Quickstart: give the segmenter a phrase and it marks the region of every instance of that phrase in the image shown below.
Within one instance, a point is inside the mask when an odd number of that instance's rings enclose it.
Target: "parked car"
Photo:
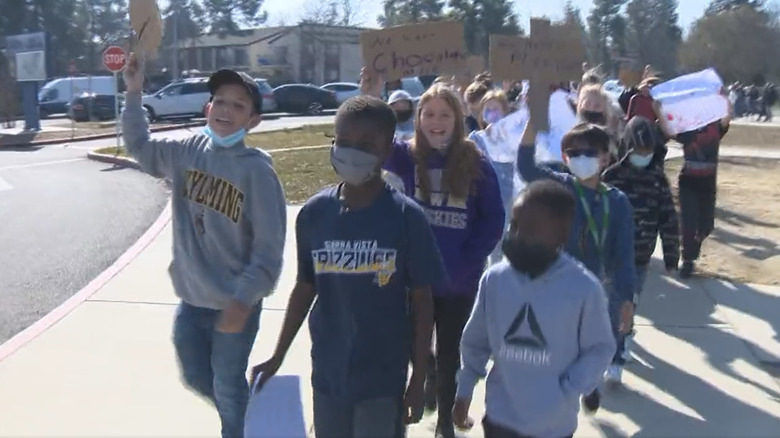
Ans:
[[[38,101],[40,118],[44,119],[53,114],[68,114],[67,106],[73,98],[84,93],[93,93],[101,95],[115,95],[117,88],[116,79],[112,76],[94,76],[92,77],[68,77],[55,79],[45,84],[40,90],[38,96]]]
[[[79,122],[87,121],[95,119],[100,120],[110,120],[115,118],[115,103],[118,96],[112,95],[89,93],[84,93],[73,98],[67,105],[68,116],[73,120]],[[120,113],[124,103],[124,97],[119,95],[119,106]],[[91,108],[92,117],[90,117],[90,106]]]
[[[334,92],[325,90],[310,84],[287,84],[278,87],[273,90],[273,95],[278,107],[279,111],[284,112],[314,115],[320,114],[327,109],[333,109],[338,107],[338,103]]]
[[[319,87],[325,90],[330,91],[335,93],[337,102],[339,105],[348,99],[352,97],[356,96],[360,94],[360,88],[359,84],[355,83],[341,82],[336,83],[330,83]]]
[[[205,107],[211,97],[207,84],[208,78],[189,78],[173,82],[153,94],[142,96],[142,104],[150,121],[154,121],[162,118],[204,116]]]

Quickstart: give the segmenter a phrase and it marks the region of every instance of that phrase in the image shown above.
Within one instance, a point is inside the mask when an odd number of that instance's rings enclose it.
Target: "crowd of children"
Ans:
[[[297,276],[273,356],[251,370],[257,392],[276,374],[307,316],[311,337],[314,430],[317,437],[404,437],[406,426],[421,420],[425,408],[437,411],[435,436],[446,438],[474,425],[468,413],[474,386],[480,378],[487,377],[486,412],[482,422],[486,437],[570,437],[575,433],[580,402],[591,412],[599,408],[602,382],[618,384],[630,353],[634,314],[660,232],[666,270],[677,270],[682,245],[681,276],[689,276],[714,221],[718,144],[730,125],[727,119],[672,137],[659,106],[646,91],[661,79],[648,74],[626,104],[626,117],[618,116],[595,71],[587,71],[577,91],[559,83],[550,88],[552,100],[571,114],[558,133],[540,133],[530,121],[525,126],[514,163],[491,160],[481,134],[525,104],[516,83],[497,87],[485,73],[462,91],[444,78],[430,87],[417,102],[403,90],[388,90],[382,78],[361,72],[361,95],[348,100],[338,108],[329,162],[341,182],[309,198],[296,217]],[[128,91],[122,123],[127,149],[148,173],[173,180],[174,242],[171,275],[181,301],[174,325],[174,342],[185,385],[214,403],[222,422],[222,437],[241,437],[248,398],[247,361],[258,330],[262,299],[273,291],[280,275],[286,223],[284,195],[268,154],[244,145],[244,135],[261,121],[262,98],[256,83],[245,74],[223,69],[209,78],[210,100],[204,132],[182,142],[150,139],[140,100],[143,78],[137,57],[131,53],[124,75]],[[674,137],[683,145],[685,163],[679,180],[680,226],[663,165],[667,139]],[[542,136],[551,159],[540,163],[535,149]],[[518,197],[514,187],[516,177],[527,184]]]

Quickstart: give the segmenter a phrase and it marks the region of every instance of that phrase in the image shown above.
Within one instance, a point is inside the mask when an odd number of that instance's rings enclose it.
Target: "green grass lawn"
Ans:
[[[278,150],[272,154],[275,169],[283,185],[288,203],[293,204],[300,204],[325,187],[338,181],[329,160],[329,148],[301,150],[278,151],[282,149],[287,149],[297,147],[327,145],[331,140],[325,135],[333,135],[333,124],[306,126],[299,128],[265,132],[251,134],[247,136],[246,143],[254,147],[261,147],[267,150]],[[125,148],[107,147],[95,151],[96,153],[126,157]]]

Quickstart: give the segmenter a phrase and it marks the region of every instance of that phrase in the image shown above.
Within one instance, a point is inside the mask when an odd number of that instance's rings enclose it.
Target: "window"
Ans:
[[[198,54],[197,49],[191,48],[193,49],[187,49],[188,67],[188,68],[193,69],[197,69],[198,67]]]
[[[184,84],[182,90],[181,94],[192,94],[205,93],[209,93],[208,87],[206,82],[193,82]]]
[[[248,66],[249,62],[246,48],[234,48],[235,66]]]
[[[201,63],[203,71],[210,71],[214,70],[214,49],[210,47],[201,49]]]
[[[59,94],[58,89],[54,88],[49,88],[51,89],[46,90],[42,97],[41,101],[52,101],[57,99]]]
[[[258,80],[256,81],[259,87],[262,94],[271,94],[273,90],[266,80]]]
[[[159,94],[162,96],[172,96],[181,94],[182,89],[183,85],[175,85],[162,89]]]
[[[288,46],[274,46],[274,63],[277,65],[284,65],[288,64]]]
[[[220,69],[229,67],[233,65],[233,59],[231,59],[231,55],[230,51],[228,47],[218,47],[216,53],[216,69]]]

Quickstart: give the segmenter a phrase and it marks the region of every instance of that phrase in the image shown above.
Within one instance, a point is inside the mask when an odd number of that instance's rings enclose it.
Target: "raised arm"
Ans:
[[[184,144],[178,141],[164,140],[151,140],[147,121],[142,108],[142,91],[144,78],[140,63],[134,52],[130,53],[128,63],[123,74],[127,90],[124,110],[122,116],[122,130],[125,146],[129,154],[137,161],[146,172],[155,177],[171,177],[176,163],[186,151]]]
[[[536,148],[535,143],[537,131],[529,119],[526,125],[521,138],[516,164],[518,172],[522,180],[529,184],[534,181],[542,179],[554,179],[563,182],[564,176],[538,164],[536,161]]]

